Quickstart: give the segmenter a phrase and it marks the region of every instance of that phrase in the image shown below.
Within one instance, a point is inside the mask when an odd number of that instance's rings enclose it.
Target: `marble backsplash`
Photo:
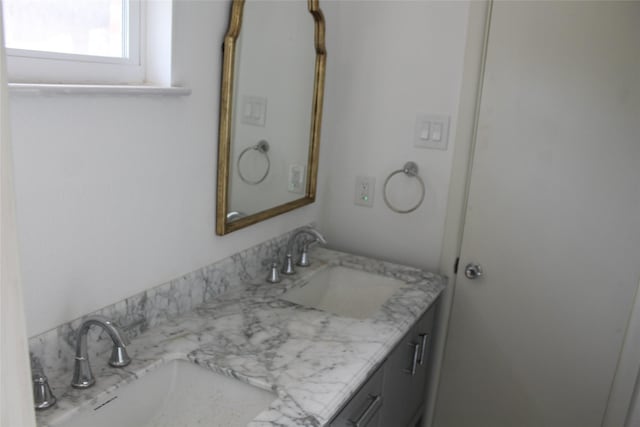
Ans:
[[[183,315],[199,305],[207,302],[213,298],[242,283],[266,278],[271,261],[282,261],[288,239],[296,230],[292,231],[254,246],[214,263],[165,283],[149,289],[118,302],[59,326],[29,339],[32,369],[42,368],[45,374],[52,372],[61,373],[70,380],[75,352],[76,332],[86,317],[92,315],[102,315],[116,322],[129,338],[134,338],[146,330],[157,325],[160,321]],[[92,328],[88,338],[89,358],[104,353],[112,344],[107,334],[99,328]],[[61,378],[50,378],[50,382],[57,383]]]

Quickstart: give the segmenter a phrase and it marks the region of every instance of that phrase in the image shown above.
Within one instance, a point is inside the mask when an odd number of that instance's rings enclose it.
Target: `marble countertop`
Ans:
[[[141,376],[168,360],[185,359],[212,370],[276,393],[277,397],[268,409],[257,416],[249,426],[321,426],[327,424],[349,398],[384,359],[412,325],[437,298],[445,286],[445,278],[421,270],[317,247],[311,254],[313,264],[290,277],[284,276],[281,283],[247,283],[236,287],[176,319],[168,319],[133,339],[128,349],[133,362],[124,369],[111,368],[101,359],[92,358],[92,366],[97,382],[91,389],[77,390],[70,387],[58,394],[58,405],[38,414],[38,425],[48,425],[97,400],[99,396]],[[333,265],[339,265],[395,278],[406,283],[372,318],[361,320],[344,317],[297,305],[278,298],[291,287],[303,285],[313,273]]]

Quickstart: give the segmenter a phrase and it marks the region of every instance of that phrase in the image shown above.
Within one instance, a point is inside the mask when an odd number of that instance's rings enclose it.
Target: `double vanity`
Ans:
[[[88,389],[70,388],[71,376],[69,363],[56,369],[43,362],[59,402],[51,408],[38,413],[38,424],[56,426],[118,425],[127,426],[323,426],[390,426],[413,425],[422,412],[428,369],[429,346],[437,299],[444,286],[444,278],[424,271],[317,247],[310,252],[311,266],[297,269],[296,275],[283,275],[280,283],[268,283],[265,279],[268,267],[250,258],[256,255],[282,255],[282,240],[263,244],[173,282],[118,305],[126,311],[119,316],[117,304],[97,314],[111,314],[132,338],[127,350],[132,363],[119,369],[107,365],[111,341],[103,337],[88,345],[102,348],[90,356],[96,384]],[[57,335],[72,336],[82,322],[58,330]]]
[[[273,239],[29,339],[39,426],[224,426],[301,426],[414,427],[423,412],[429,368],[430,346],[437,300],[445,285],[445,279],[421,270],[321,248],[308,251],[309,242],[325,242],[322,236],[309,227]],[[315,202],[317,188],[320,136],[326,62],[324,17],[318,0],[303,2],[273,2],[234,0],[230,2],[229,25],[224,39],[221,78],[216,211],[216,233],[221,236]],[[292,252],[300,233],[314,238],[301,242],[300,254]],[[221,237],[212,245],[225,245]]]

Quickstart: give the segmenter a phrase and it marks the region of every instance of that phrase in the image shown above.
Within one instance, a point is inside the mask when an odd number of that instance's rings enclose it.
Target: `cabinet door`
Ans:
[[[422,417],[426,400],[426,387],[430,377],[432,364],[430,363],[431,349],[433,341],[434,321],[437,310],[437,306],[432,306],[415,325],[413,338],[420,346],[417,364],[416,373],[412,378],[412,392],[416,393],[420,398],[413,410],[410,426],[421,425],[420,421]]]
[[[411,373],[413,366],[413,361],[416,356],[417,343],[413,339],[413,331],[410,331],[401,341],[396,348],[392,351],[384,365],[384,378],[383,393],[385,400],[383,408],[380,415],[380,423],[381,427],[389,427],[394,426],[401,427],[405,427],[410,421],[414,411],[415,401],[414,391],[412,389],[412,377]]]
[[[435,306],[429,309],[407,334],[389,356],[384,365],[384,371],[383,394],[385,401],[380,414],[380,427],[407,427],[411,422],[419,417],[419,413],[422,409],[425,401],[425,391],[429,368],[428,360]]]
[[[330,427],[383,427],[379,419],[380,409],[383,405],[382,396],[383,368],[379,368],[367,381],[351,399],[347,404],[330,423]]]

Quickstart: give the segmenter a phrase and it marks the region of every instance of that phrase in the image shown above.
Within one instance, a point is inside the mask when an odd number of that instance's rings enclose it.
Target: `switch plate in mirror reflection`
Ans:
[[[216,234],[223,235],[266,219],[314,202],[316,192],[326,56],[324,19],[318,0],[297,1],[245,0],[233,0],[229,25],[224,41],[218,159]]]

